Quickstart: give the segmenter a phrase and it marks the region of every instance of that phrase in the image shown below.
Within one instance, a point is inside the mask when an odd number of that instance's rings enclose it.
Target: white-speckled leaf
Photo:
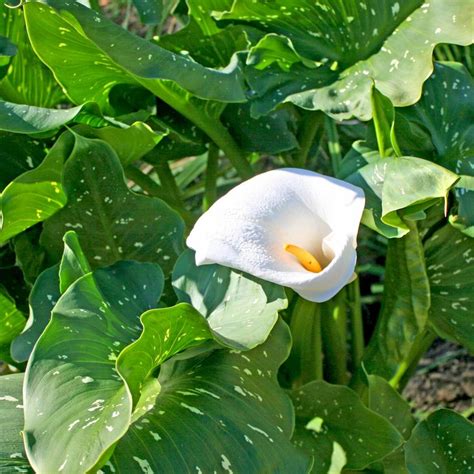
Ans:
[[[345,468],[359,470],[374,462],[381,460],[402,444],[403,438],[397,430],[388,420],[366,407],[355,392],[345,386],[331,385],[323,381],[314,381],[293,392],[292,397],[296,412],[296,429],[293,441],[298,446],[315,457],[312,473],[325,474],[332,472],[339,472],[333,463],[337,464],[339,469]]]
[[[431,304],[429,312],[429,322],[439,335],[465,346],[474,354],[474,300],[473,296],[474,280],[474,239],[463,234],[450,226],[446,225],[431,236],[425,243],[425,253],[427,272],[431,290]]]
[[[195,253],[187,249],[180,257],[173,271],[173,285],[179,300],[193,305],[207,320],[216,337],[226,344],[241,349],[250,349],[265,341],[277,320],[278,312],[286,307],[287,303],[284,289],[277,285],[254,278],[242,272],[218,265],[209,265],[195,266]]]
[[[474,452],[472,448],[474,444],[474,425],[462,416],[451,410],[441,409],[431,414],[416,426],[405,448],[407,466],[410,474],[437,474],[441,473],[452,474],[471,474],[474,469]]]
[[[23,416],[22,391],[24,374],[13,374],[0,376],[0,418],[2,425],[0,432],[0,472],[5,473],[10,473],[21,472],[28,473],[33,472],[30,467],[24,451],[23,442],[21,435],[24,420]]]
[[[143,312],[156,306],[163,289],[163,274],[158,266],[150,263],[120,262],[105,269],[99,269],[80,278],[64,293],[54,308],[50,322],[38,341],[28,363],[24,388],[25,422],[24,434],[26,449],[30,462],[37,472],[58,472],[69,473],[86,472],[96,464],[104,452],[125,433],[131,420],[132,400],[127,387],[115,368],[115,362],[121,350],[139,337],[141,329],[139,317]]]
[[[53,260],[58,260],[62,253],[62,237],[67,230],[75,230],[80,240],[82,248],[92,267],[110,265],[118,260],[129,259],[159,263],[166,272],[170,271],[182,247],[184,224],[179,215],[159,199],[136,194],[128,190],[120,163],[112,148],[100,140],[84,138],[75,134],[75,147],[64,168],[63,187],[68,199],[67,205],[59,212],[45,222],[41,242]]]
[[[288,355],[290,344],[290,335],[286,324],[279,322],[266,343],[250,351],[241,352],[222,349],[179,357],[164,364],[158,378],[161,388],[153,409],[133,424],[118,444],[110,462],[102,470],[107,473],[114,473],[117,465],[122,472],[136,472],[178,474],[185,472],[206,472],[260,474],[264,472],[304,474],[312,467],[310,458],[294,448],[290,442],[293,426],[293,408],[287,395],[278,385],[276,376],[279,366]]]

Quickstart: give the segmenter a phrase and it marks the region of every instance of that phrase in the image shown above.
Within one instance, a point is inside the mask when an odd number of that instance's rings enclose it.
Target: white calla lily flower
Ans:
[[[265,280],[291,288],[304,298],[314,302],[322,302],[330,299],[352,280],[356,262],[356,238],[365,202],[363,190],[340,180],[302,169],[286,168],[263,173],[237,186],[212,205],[210,209],[199,218],[187,240],[187,245],[195,251],[196,265],[218,264],[242,271]]]

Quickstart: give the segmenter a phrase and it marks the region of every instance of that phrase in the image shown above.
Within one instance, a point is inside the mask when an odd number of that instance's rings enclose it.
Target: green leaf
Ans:
[[[0,284],[0,360],[7,361],[11,360],[10,351],[10,345],[13,340],[22,330],[25,324],[25,318],[21,312],[17,308],[15,302],[8,294],[4,288]]]
[[[3,219],[0,235],[0,243],[7,240],[39,222],[43,221],[54,214],[66,204],[66,196],[60,183],[61,179],[63,164],[71,152],[72,146],[72,137],[65,132],[55,143],[42,163],[38,167],[19,176],[6,187],[0,197],[1,212]]]
[[[9,8],[3,1],[0,7],[0,35],[6,36],[15,46],[16,52],[9,65],[6,76],[0,82],[0,97],[5,100],[16,103],[42,107],[55,107],[64,97],[63,93],[50,70],[41,62],[32,49],[27,35],[22,8]]]
[[[293,392],[292,396],[296,412],[296,431],[293,439],[294,443],[308,453],[314,455],[315,461],[312,473],[318,473],[339,472],[344,467],[348,469],[362,469],[372,463],[382,459],[401,445],[403,438],[391,423],[381,416],[364,406],[357,394],[347,387],[329,384],[323,381],[314,381]]]
[[[139,14],[141,20],[144,24],[153,25],[162,24],[171,12],[176,6],[179,0],[132,0]]]
[[[433,75],[426,81],[420,101],[412,107],[400,110],[401,114],[427,131],[435,148],[435,155],[432,159],[437,163],[460,175],[474,176],[474,80],[465,67],[457,63],[435,63],[435,69]],[[474,189],[461,186],[455,188],[455,194],[459,207],[453,222],[469,235],[474,236]]]
[[[2,421],[2,428],[0,431],[0,471],[5,473],[12,472],[33,472],[29,467],[24,450],[21,432],[23,428],[23,415],[22,394],[23,378],[24,374],[13,374],[0,377],[0,418]]]
[[[59,288],[59,265],[56,265],[43,271],[38,277],[31,291],[29,298],[29,303],[30,311],[28,320],[22,333],[16,337],[11,346],[12,358],[18,362],[25,362],[29,357],[35,344],[50,320],[52,310],[61,294]]]
[[[201,313],[208,321],[209,325],[219,340],[226,344],[242,349],[250,349],[265,341],[277,320],[279,311],[287,306],[287,302],[283,288],[277,285],[262,281],[238,271],[218,265],[208,265],[196,266],[193,251],[187,249],[180,257],[176,264],[172,277],[174,289],[180,301],[189,303]]]
[[[75,107],[68,109],[51,109],[7,102],[0,100],[0,130],[17,133],[28,134],[33,134],[56,129],[73,120],[79,113],[82,109],[82,106]]]
[[[59,276],[60,290],[61,294],[65,292],[70,285],[78,279],[91,271],[89,264],[81,248],[77,234],[73,231],[67,231],[63,237],[64,245],[64,250],[61,262],[59,268]]]
[[[92,140],[75,135],[75,147],[64,168],[63,179],[63,187],[68,199],[67,206],[45,222],[41,242],[53,261],[58,261],[62,253],[62,237],[67,230],[74,229],[79,237],[83,251],[92,267],[105,266],[123,259],[158,262],[168,274],[181,250],[184,225],[179,215],[159,199],[136,194],[128,190],[120,163],[112,148],[101,140]]]
[[[410,474],[436,474],[441,472],[450,473],[468,474],[472,472],[474,464],[474,456],[472,448],[474,441],[474,425],[460,415],[450,410],[440,409],[428,416],[428,418],[418,424],[406,446],[406,461]]]
[[[423,83],[432,71],[432,52],[437,43],[453,43],[467,45],[472,42],[472,15],[468,0],[403,1],[353,0],[335,3],[328,0],[316,2],[279,0],[271,2],[255,2],[251,0],[237,0],[229,13],[220,14],[220,18],[257,27],[270,34],[277,34],[287,39],[293,46],[296,53],[306,59],[298,64],[307,74],[301,73],[292,90],[269,88],[268,70],[261,71],[259,77],[254,77],[255,70],[246,72],[253,77],[253,84],[259,95],[254,104],[255,113],[264,114],[283,101],[290,101],[301,107],[313,110],[322,110],[340,119],[348,118],[354,115],[365,120],[371,117],[370,95],[373,84],[397,106],[411,105],[418,100]],[[340,76],[332,85],[317,86],[317,77],[319,73],[325,74],[325,68],[330,65]],[[264,54],[278,57],[281,46],[273,52]],[[304,65],[309,61],[314,63],[310,66]]]
[[[76,103],[91,101],[98,103],[105,111],[108,106],[108,95],[112,87],[117,84],[141,84],[159,96],[168,86],[161,81],[172,81],[198,97],[233,102],[245,101],[243,83],[239,69],[235,61],[228,69],[221,71],[206,68],[191,60],[163,49],[158,46],[132,34],[95,12],[75,2],[68,2],[61,0],[49,0],[55,8],[36,3],[30,3],[24,6],[29,37],[37,54],[54,72],[57,79],[66,90],[69,97]],[[88,75],[79,74],[80,70],[88,70]],[[74,58],[72,71],[69,62]]]
[[[156,306],[163,290],[163,275],[159,267],[152,263],[119,262],[109,268],[99,269],[80,278],[66,291],[55,306],[50,323],[38,341],[29,361],[25,378],[25,423],[24,436],[28,458],[36,471],[45,472],[61,471],[65,473],[86,472],[94,466],[105,451],[115,443],[126,431],[131,419],[131,400],[125,384],[115,371],[115,362],[120,351],[139,336],[141,328],[138,318],[143,312]]]
[[[73,130],[77,133],[88,138],[98,138],[108,143],[116,152],[124,168],[143,157],[148,153],[162,140],[166,133],[156,132],[143,122],[136,122],[131,125],[120,127],[109,126],[98,128],[94,128],[87,125],[77,125]]]
[[[145,312],[140,319],[143,327],[143,331],[139,339],[122,351],[117,362],[117,369],[127,384],[132,394],[135,404],[139,399],[142,389],[153,377],[154,370],[169,358],[186,349],[200,344],[204,341],[213,339],[213,335],[205,318],[190,305],[183,303],[170,308],[155,309]]]
[[[169,361],[162,366],[158,380],[161,386],[161,391],[156,400],[155,407],[131,426],[127,434],[119,441],[109,464],[102,469],[106,474],[118,469],[128,472],[138,471],[175,473],[192,472],[228,472],[256,474],[264,472],[287,473],[307,473],[311,466],[309,458],[292,446],[289,440],[293,429],[293,409],[287,394],[278,386],[277,377],[278,368],[288,355],[290,344],[290,335],[286,324],[279,322],[266,343],[250,351],[243,352],[224,350],[208,351],[190,358],[185,354]]]
[[[458,181],[459,177],[441,166],[419,158],[411,157],[392,157],[382,158],[376,154],[370,152],[356,144],[356,149],[363,153],[359,156],[358,166],[366,161],[366,165],[358,168],[355,172],[344,177],[348,181],[363,188],[366,194],[366,207],[363,217],[363,223],[373,229],[390,238],[403,236],[410,230],[402,218],[406,216],[407,218],[434,205],[441,198],[446,199],[450,189]],[[346,157],[345,161],[355,157]]]
[[[363,363],[367,373],[398,381],[398,377],[402,375],[411,350],[416,347],[420,337],[428,322],[428,311],[430,307],[430,291],[428,278],[426,273],[423,248],[416,224],[410,223],[411,231],[402,238],[389,240],[387,253],[383,303],[382,309],[373,335],[363,357]]]
[[[426,264],[431,290],[431,298],[432,302],[429,313],[429,322],[440,336],[466,346],[470,351],[474,353],[474,327],[472,321],[472,316],[474,309],[474,302],[472,296],[472,289],[474,285],[474,239],[464,235],[449,225],[445,226],[434,233],[425,243]]]

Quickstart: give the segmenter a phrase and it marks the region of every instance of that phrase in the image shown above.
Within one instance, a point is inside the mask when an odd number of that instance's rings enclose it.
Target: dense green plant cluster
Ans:
[[[0,383],[0,472],[77,473],[328,473],[351,472],[417,474],[474,472],[474,428],[464,415],[445,409],[415,416],[400,394],[424,353],[438,336],[474,350],[474,149],[473,10],[469,0],[270,0],[139,0],[112,3],[105,12],[97,1],[50,0],[0,6],[0,361],[5,361]],[[281,167],[304,168],[336,177],[363,189],[366,198],[359,241],[359,277],[328,302],[311,304],[289,289],[217,264],[197,266],[194,253],[183,242],[199,216],[236,184],[259,173]],[[141,27],[129,32],[130,17],[139,14]],[[378,311],[376,325],[365,313]]]

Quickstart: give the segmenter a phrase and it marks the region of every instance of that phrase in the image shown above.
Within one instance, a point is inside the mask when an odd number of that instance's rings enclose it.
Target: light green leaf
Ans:
[[[7,361],[11,361],[10,350],[10,345],[13,340],[22,330],[25,324],[25,318],[21,312],[17,308],[15,302],[8,294],[4,288],[0,284],[0,360]]]
[[[13,342],[11,348],[12,358],[18,362],[23,362],[28,359],[35,344],[50,320],[52,310],[61,294],[59,288],[59,265],[56,265],[42,272],[38,277],[31,291],[29,298],[29,303],[30,311],[28,320],[23,331]]]
[[[68,2],[61,0],[51,0],[48,2],[56,8],[37,3],[30,3],[24,6],[28,33],[34,49],[39,56],[54,72],[57,79],[64,87],[69,97],[76,103],[80,104],[89,101],[97,102],[105,111],[108,106],[108,95],[112,87],[117,84],[141,84],[159,96],[168,86],[161,81],[172,81],[198,97],[233,102],[245,101],[243,83],[239,69],[235,61],[228,69],[220,71],[206,68],[191,60],[163,49],[156,45],[134,35],[97,13],[75,2]],[[80,70],[88,70],[88,75],[80,74]]]
[[[278,386],[277,377],[278,368],[288,355],[290,344],[290,335],[286,324],[279,322],[266,343],[250,351],[243,352],[224,350],[207,351],[191,357],[185,353],[162,365],[158,380],[162,388],[155,402],[155,407],[131,426],[127,434],[119,441],[109,464],[102,469],[106,474],[118,469],[128,472],[141,471],[180,474],[184,472],[228,472],[258,474],[263,472],[282,473],[307,473],[311,466],[310,458],[292,446],[289,440],[293,429],[293,409],[287,394]]]
[[[6,473],[13,472],[33,472],[29,467],[24,450],[21,434],[23,427],[23,411],[22,398],[23,374],[13,374],[0,377],[0,418],[2,421],[2,428],[0,431],[0,472]]]
[[[179,301],[189,303],[207,318],[209,325],[219,340],[226,344],[242,349],[250,349],[265,341],[276,322],[278,317],[278,311],[286,307],[287,302],[283,288],[273,284],[259,280],[243,273],[218,265],[210,265],[196,266],[193,251],[187,249],[180,257],[173,272],[173,285]]]
[[[119,262],[111,267],[99,269],[80,278],[66,291],[55,306],[50,323],[38,341],[29,361],[25,378],[25,426],[24,433],[26,449],[30,462],[36,471],[73,473],[89,471],[98,461],[104,452],[123,436],[131,419],[131,398],[123,381],[115,371],[115,362],[120,351],[139,336],[141,328],[138,318],[143,312],[156,306],[163,288],[163,275],[159,267],[151,263]]]
[[[205,318],[190,305],[183,303],[169,308],[153,309],[144,313],[140,319],[143,327],[143,331],[139,339],[122,351],[117,362],[117,369],[127,384],[132,394],[135,404],[138,400],[143,388],[153,377],[153,371],[168,359],[180,352],[191,347],[199,345],[204,341],[213,339],[213,335]]]
[[[3,1],[0,7],[0,35],[6,36],[16,47],[16,52],[9,65],[6,76],[0,82],[0,97],[7,101],[41,107],[55,107],[64,97],[63,93],[50,70],[41,62],[32,49],[27,35],[22,8],[9,8]]]
[[[69,286],[79,278],[85,275],[91,271],[88,261],[81,248],[77,234],[73,231],[68,231],[63,235],[64,246],[64,250],[61,262],[59,268],[59,276],[60,290],[61,294],[65,292]]]
[[[474,80],[465,67],[457,63],[435,63],[435,69],[433,74],[425,83],[422,96],[419,102],[410,108],[400,109],[401,114],[427,131],[435,148],[435,155],[432,159],[437,163],[460,175],[474,177]],[[455,188],[455,193],[459,206],[456,216],[453,216],[453,222],[470,236],[474,237],[474,190],[468,186],[461,186]]]
[[[72,137],[66,132],[55,143],[42,163],[38,167],[19,176],[5,188],[0,197],[1,214],[3,219],[0,235],[0,243],[7,240],[39,222],[43,221],[54,214],[66,204],[66,196],[61,185],[61,180],[63,164],[71,152],[73,145]]]
[[[0,130],[17,133],[28,134],[33,134],[56,129],[73,120],[79,113],[82,109],[82,106],[75,107],[68,109],[51,109],[7,102],[0,100]]]
[[[391,157],[383,158],[363,148],[357,147],[362,153],[358,161],[358,165],[366,161],[366,165],[359,168],[353,174],[343,177],[348,181],[363,188],[366,193],[367,200],[363,220],[364,224],[390,238],[403,236],[410,230],[402,218],[407,218],[434,205],[440,199],[446,199],[450,189],[458,181],[459,177],[445,168],[426,160],[413,157]],[[344,161],[355,158],[348,156]]]
[[[425,243],[426,266],[431,290],[431,298],[432,302],[429,313],[429,322],[439,335],[465,346],[474,354],[474,328],[472,317],[474,310],[473,292],[474,282],[474,239],[461,234],[458,230],[446,225],[431,236]]]
[[[73,130],[77,133],[88,138],[98,138],[108,143],[114,149],[118,156],[122,165],[124,168],[141,158],[152,150],[163,138],[167,134],[164,132],[156,132],[143,122],[136,122],[131,125],[120,127],[109,126],[98,128],[94,128],[87,125],[77,125]]]
[[[281,96],[277,97],[278,89],[268,86],[268,72],[263,70],[258,78],[250,68],[251,83],[260,95],[254,103],[254,114],[264,114],[283,101],[290,101],[301,107],[313,110],[322,110],[340,119],[348,118],[354,115],[364,120],[371,118],[370,92],[373,84],[397,106],[411,105],[418,100],[423,83],[432,71],[432,52],[437,43],[453,43],[467,45],[472,42],[472,27],[473,15],[469,0],[396,1],[390,0],[353,0],[336,3],[326,0],[316,2],[279,0],[272,2],[254,2],[250,0],[237,0],[229,13],[222,14],[217,17],[255,26],[271,34],[275,33],[288,38],[297,53],[313,63],[313,67],[301,66],[308,70],[288,89],[279,89]],[[339,78],[332,85],[318,86],[316,80],[318,73],[324,73],[328,66],[339,73]]]
[[[402,238],[389,240],[385,276],[383,306],[373,335],[363,357],[363,363],[367,373],[381,376],[388,380],[392,380],[394,384],[398,383],[406,368],[406,362],[411,350],[419,342],[419,338],[428,323],[428,311],[430,307],[430,291],[428,278],[426,273],[423,248],[416,224],[410,223],[411,231]]]
[[[160,263],[166,273],[170,271],[181,250],[184,225],[179,215],[159,199],[136,194],[128,190],[120,163],[112,148],[101,140],[94,140],[75,135],[75,147],[64,168],[63,187],[69,202],[61,211],[44,223],[44,228],[41,238],[41,243],[54,261],[60,260],[62,252],[62,237],[67,230],[75,230],[80,240],[83,251],[92,267],[105,266],[122,259],[132,259],[140,261],[152,261]]]
[[[411,437],[406,445],[406,460],[408,468],[410,474],[431,474],[448,473],[469,474],[473,471],[474,463],[474,455],[472,447],[474,443],[474,425],[459,414],[445,409],[440,409],[430,415],[415,428]]]
[[[382,459],[400,446],[404,440],[392,424],[383,417],[364,406],[357,394],[347,387],[329,384],[323,381],[314,381],[293,392],[292,396],[296,412],[296,430],[293,440],[295,445],[314,456],[315,462],[312,472],[324,474],[331,472],[339,472],[344,467],[348,469],[362,469],[372,463]]]

